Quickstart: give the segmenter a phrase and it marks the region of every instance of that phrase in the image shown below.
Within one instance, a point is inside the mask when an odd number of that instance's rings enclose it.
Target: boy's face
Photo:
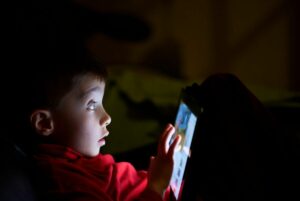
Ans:
[[[105,145],[105,138],[109,133],[106,127],[110,124],[111,120],[110,116],[106,112],[102,104],[105,88],[105,82],[98,79],[94,75],[88,74],[80,78],[78,83],[63,97],[59,105],[53,114],[54,131],[51,136],[56,142],[70,147],[87,156],[96,156],[99,152],[101,147]]]

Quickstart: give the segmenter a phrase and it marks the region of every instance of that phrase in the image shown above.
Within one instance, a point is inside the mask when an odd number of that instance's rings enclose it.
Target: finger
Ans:
[[[162,150],[164,154],[167,154],[168,151],[170,146],[170,141],[173,135],[174,137],[175,133],[175,129],[176,128],[172,127],[171,128],[167,133],[161,144],[162,146]]]
[[[176,137],[176,130],[175,128],[171,130],[170,131],[167,136],[166,138],[165,145],[164,149],[165,153],[167,153],[171,144],[173,143]]]
[[[175,138],[174,142],[170,145],[167,155],[169,157],[173,157],[174,153],[176,149],[179,145],[180,142],[182,138],[180,135],[177,135]]]
[[[173,128],[172,124],[168,124],[165,129],[162,135],[161,134],[161,138],[159,142],[158,149],[158,154],[167,153],[167,151],[165,147],[166,147],[166,144],[167,140],[172,132],[173,132],[174,126]]]

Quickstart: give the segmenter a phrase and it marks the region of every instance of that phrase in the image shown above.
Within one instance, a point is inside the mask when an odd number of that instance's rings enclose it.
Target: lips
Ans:
[[[106,134],[101,137],[98,141],[98,142],[105,141],[105,139],[109,134],[109,132],[106,133]]]
[[[98,142],[100,146],[104,146],[105,144],[106,143],[104,138],[103,138],[98,141]]]

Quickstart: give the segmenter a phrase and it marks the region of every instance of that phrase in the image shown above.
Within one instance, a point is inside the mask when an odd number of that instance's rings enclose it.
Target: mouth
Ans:
[[[98,140],[98,144],[101,146],[104,146],[106,143],[105,138],[102,138]]]
[[[107,132],[104,136],[99,139],[98,142],[101,146],[105,145],[105,139],[109,134],[109,132]]]

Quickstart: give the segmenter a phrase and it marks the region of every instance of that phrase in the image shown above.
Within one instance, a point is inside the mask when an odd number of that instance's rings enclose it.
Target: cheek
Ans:
[[[69,138],[81,138],[81,136],[85,136],[92,132],[97,132],[97,126],[98,122],[97,117],[97,113],[95,112],[91,112],[83,110],[78,110],[74,108],[72,109],[74,110],[69,110],[59,114],[59,121],[58,125],[59,129],[58,132],[64,132],[63,136],[64,135],[69,135]]]
[[[72,112],[67,112],[68,111],[58,114],[58,117],[56,123],[57,127],[57,131],[60,133],[63,132],[63,135],[69,135],[71,136],[80,131],[85,123],[85,118],[83,114]]]
[[[74,125],[73,130],[74,128],[73,132],[84,133],[90,133],[96,129],[97,129],[97,117],[92,114],[84,114],[86,115],[82,115],[77,118],[73,118],[73,123]]]
[[[89,120],[89,118],[87,116],[83,115],[79,115],[77,116],[73,116],[72,120],[73,128],[76,130],[80,131],[84,130],[88,128]]]

